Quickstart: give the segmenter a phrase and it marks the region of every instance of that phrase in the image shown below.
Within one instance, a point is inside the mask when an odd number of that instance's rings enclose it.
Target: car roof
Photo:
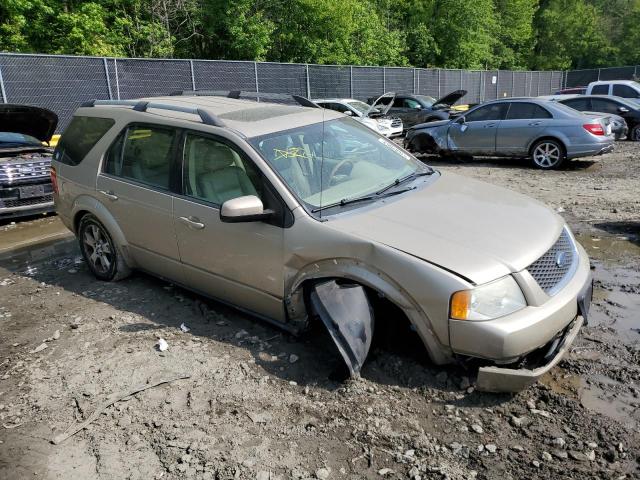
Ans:
[[[318,99],[313,99],[310,101],[317,102],[335,102],[344,103],[356,101],[363,103],[367,103],[357,99],[351,98],[320,98]]]
[[[595,85],[608,84],[617,83],[615,84],[634,85],[638,83],[638,82],[631,80],[604,80],[600,81],[596,81],[590,82],[589,86]]]
[[[136,99],[142,102],[189,108],[198,108],[216,116],[228,127],[247,137],[253,137],[329,120],[345,117],[340,113],[325,109],[239,99],[217,96],[161,96]],[[151,107],[144,114],[174,119],[181,122],[195,119],[193,114]],[[95,105],[96,109],[122,109],[126,107],[135,115],[140,113],[132,110],[130,106],[120,105]]]

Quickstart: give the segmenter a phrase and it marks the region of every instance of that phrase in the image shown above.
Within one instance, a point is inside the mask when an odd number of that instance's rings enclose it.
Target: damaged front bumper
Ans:
[[[508,368],[493,366],[481,367],[479,370],[476,385],[478,390],[486,392],[516,392],[521,390],[532,384],[558,364],[567,352],[575,339],[584,323],[584,316],[578,315],[574,321],[569,325],[557,342],[553,346],[553,350],[548,353],[546,357],[547,362],[533,369],[523,368]]]

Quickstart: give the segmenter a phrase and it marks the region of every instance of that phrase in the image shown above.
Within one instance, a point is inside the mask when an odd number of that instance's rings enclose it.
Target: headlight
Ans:
[[[452,295],[450,303],[450,318],[461,320],[487,320],[501,317],[522,309],[527,305],[523,293],[514,278],[509,275],[493,282],[478,287],[471,290],[458,291]]]
[[[376,126],[378,131],[383,132],[389,129],[386,126],[382,125],[379,123],[378,122]]]

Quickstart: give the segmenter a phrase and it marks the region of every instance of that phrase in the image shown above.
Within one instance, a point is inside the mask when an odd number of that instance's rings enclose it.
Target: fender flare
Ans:
[[[424,345],[431,360],[439,365],[453,362],[453,354],[449,347],[440,343],[433,330],[431,322],[426,314],[407,292],[394,280],[381,271],[372,266],[362,262],[347,258],[335,258],[315,262],[302,268],[294,278],[285,296],[285,305],[289,319],[294,325],[295,330],[299,331],[305,328],[308,322],[308,313],[306,309],[304,294],[304,286],[309,283],[323,279],[346,279],[369,288],[386,298],[400,308],[417,331]]]
[[[102,203],[93,197],[85,194],[76,198],[72,207],[71,217],[74,234],[78,235],[77,228],[80,214],[84,212],[93,214],[105,227],[108,231],[112,239],[118,246],[127,265],[132,268],[136,266],[129,249],[129,245],[124,234],[112,214]]]

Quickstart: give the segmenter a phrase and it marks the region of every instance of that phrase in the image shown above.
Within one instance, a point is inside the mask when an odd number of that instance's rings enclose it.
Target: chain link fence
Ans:
[[[566,72],[565,87],[586,87],[590,82],[602,80],[640,80],[640,65],[635,66],[613,67],[607,68],[575,70]]]
[[[67,125],[75,109],[84,102],[96,99],[126,99],[165,95],[181,90],[238,90],[254,92],[295,94],[311,98],[341,97],[368,100],[389,91],[427,95],[438,98],[458,89],[464,89],[468,92],[460,103],[480,103],[487,100],[515,96],[531,96],[551,94],[562,87],[565,79],[563,72],[484,71],[363,66],[344,66],[215,60],[137,59],[0,53],[0,102],[41,106],[52,110],[59,115],[59,132]]]

